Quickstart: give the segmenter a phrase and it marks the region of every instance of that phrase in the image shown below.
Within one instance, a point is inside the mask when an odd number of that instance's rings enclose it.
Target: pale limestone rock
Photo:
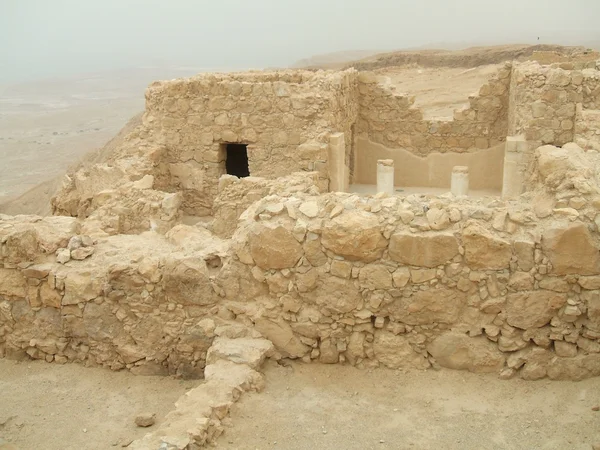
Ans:
[[[220,359],[213,363],[206,366],[204,370],[204,379],[208,382],[217,381],[233,388],[240,388],[246,391],[255,391],[259,392],[263,390],[265,386],[264,376],[246,364],[238,364],[228,360],[224,360]]]
[[[317,239],[313,240],[308,240],[303,244],[303,248],[306,258],[310,263],[312,265],[316,267],[322,266],[327,263],[328,259],[324,252],[322,250],[320,240]]]
[[[326,364],[335,364],[339,362],[339,352],[336,345],[332,343],[332,341],[328,339],[324,339],[321,343],[319,349],[320,351],[319,362]]]
[[[82,270],[72,271],[68,272],[64,282],[64,295],[62,301],[62,305],[70,305],[80,303],[84,303],[94,299],[101,295],[102,291],[102,280],[96,277],[96,274],[89,270],[83,269]]]
[[[471,372],[481,373],[490,372],[497,372],[503,367],[505,360],[505,356],[494,344],[484,337],[470,337],[463,333],[455,332],[447,332],[434,339],[427,347],[427,351],[432,355],[440,366],[457,370],[467,370]]]
[[[355,364],[358,359],[366,357],[364,348],[365,338],[364,333],[358,332],[353,332],[349,338],[347,349],[345,353],[351,364]]]
[[[387,267],[379,264],[369,264],[361,269],[359,275],[359,280],[361,285],[369,289],[392,289],[392,276]]]
[[[273,352],[273,343],[266,339],[254,339],[244,338],[232,339],[221,337],[216,337],[209,349],[206,358],[207,366],[221,360],[230,361],[237,364],[243,364],[248,366],[255,370],[260,368],[265,359]]]
[[[589,275],[600,274],[600,251],[594,239],[586,225],[582,223],[575,223],[559,228],[554,228],[546,230],[543,234],[542,239],[542,247],[545,254],[549,259],[553,267],[552,273],[558,275],[572,274]]]
[[[437,273],[436,269],[411,269],[410,271],[411,275],[411,279],[412,283],[418,284],[426,282],[432,280],[436,278],[436,273]]]
[[[26,279],[19,271],[12,269],[4,269],[0,268],[0,296],[16,298],[24,298],[26,294]]]
[[[64,264],[71,260],[71,253],[69,249],[65,248],[63,249],[59,249],[57,252],[56,257],[56,261],[61,264]]]
[[[528,271],[532,269],[534,265],[534,243],[529,241],[517,240],[513,244],[519,268],[524,271]]]
[[[361,301],[360,293],[352,282],[336,277],[331,277],[320,282],[314,293],[318,305],[334,313],[347,313],[357,308]]]
[[[571,380],[578,381],[587,378],[600,376],[600,353],[595,353],[591,354],[579,354],[576,356],[568,358],[553,358],[548,362],[547,371],[548,377],[553,380]]]
[[[80,261],[85,259],[92,255],[95,251],[94,247],[80,247],[70,251],[72,252],[70,254],[71,259]]]
[[[149,427],[155,424],[156,420],[156,414],[152,413],[141,413],[136,416],[134,421],[135,423],[138,427]]]
[[[578,284],[583,288],[589,290],[596,290],[600,289],[600,276],[581,276],[578,280]]]
[[[597,331],[600,331],[600,295],[597,293],[595,293],[588,298],[587,307],[587,315],[589,320],[595,327]]]
[[[410,279],[410,271],[408,267],[401,267],[394,271],[392,275],[393,281],[395,287],[400,288],[406,286]]]
[[[571,287],[569,283],[565,280],[561,278],[553,277],[549,277],[539,281],[539,288],[548,290],[552,291],[565,293],[570,291]]]
[[[166,294],[167,299],[172,302],[183,305],[210,305],[216,303],[218,297],[211,286],[208,269],[204,260],[194,257],[177,258],[167,258],[163,263],[161,284]]]
[[[138,189],[144,190],[147,189],[152,189],[154,184],[154,176],[150,175],[144,175],[142,178],[132,183],[133,188]]]
[[[562,357],[567,357],[569,358],[577,356],[577,345],[565,342],[566,341],[554,341],[554,349],[557,356]]]
[[[427,211],[426,215],[428,222],[432,230],[442,230],[450,226],[450,219],[448,214],[445,210],[436,208],[432,208]]]
[[[552,318],[557,312],[566,302],[566,295],[547,291],[530,291],[510,294],[507,297],[506,310],[506,319],[509,325],[522,329],[538,328],[548,324]]]
[[[82,240],[81,236],[77,235],[78,236],[73,236],[69,241],[67,248],[72,251],[73,250],[77,249],[83,246]]]
[[[331,262],[330,274],[332,275],[341,278],[349,279],[351,275],[352,267],[352,263],[345,261],[335,260]]]
[[[281,225],[269,224],[257,224],[248,235],[250,253],[253,259],[261,269],[281,269],[294,267],[302,256],[303,252],[302,247],[294,237],[290,230]]]
[[[427,369],[430,365],[426,357],[414,351],[409,342],[407,337],[400,335],[397,336],[390,332],[382,330],[375,331],[375,338],[373,342],[373,351],[375,356],[382,364],[391,369],[411,368],[422,369]]]
[[[41,284],[39,292],[39,298],[43,305],[50,307],[56,308],[60,308],[62,300],[62,295],[57,291],[51,287],[47,281]]]
[[[308,201],[303,203],[302,203],[299,208],[300,212],[301,212],[305,215],[310,218],[316,218],[319,212],[319,207],[317,202],[315,201]]]
[[[288,356],[294,358],[299,358],[303,356],[309,351],[309,347],[303,344],[294,334],[289,324],[281,319],[276,321],[261,317],[254,321],[256,329],[264,336],[272,342],[277,350],[284,356]]]
[[[404,298],[389,307],[392,315],[398,321],[411,325],[420,325],[438,323],[452,324],[458,321],[461,312],[466,303],[466,300],[463,294],[450,289],[441,288],[419,291],[415,292],[411,297]]]
[[[389,250],[390,258],[402,264],[425,267],[436,267],[447,262],[458,254],[458,243],[455,237],[449,233],[427,233],[419,235],[406,233],[396,233],[391,236],[390,241]]]
[[[463,244],[465,248],[465,257],[466,261],[472,268],[481,269],[503,269],[508,267],[512,255],[512,251],[510,243],[494,236],[485,229],[476,223],[472,223],[463,230],[462,237]]]
[[[49,274],[52,269],[52,264],[44,263],[46,264],[39,264],[30,266],[26,268],[21,271],[23,275],[29,278],[44,279]]]
[[[336,254],[342,256],[351,261],[356,261],[371,262],[381,257],[386,246],[387,242],[381,232],[381,228],[377,217],[373,214],[362,211],[354,210],[356,211],[346,211],[339,216],[328,222],[324,226],[321,240],[324,247]]]

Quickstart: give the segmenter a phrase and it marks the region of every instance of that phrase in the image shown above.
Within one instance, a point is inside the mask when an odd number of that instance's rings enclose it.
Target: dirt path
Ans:
[[[15,444],[21,450],[83,450],[119,448],[124,444],[142,436],[151,429],[138,428],[133,421],[138,413],[146,411],[157,413],[157,424],[174,408],[174,403],[185,391],[199,383],[192,381],[181,381],[165,377],[137,377],[127,372],[113,372],[102,369],[90,369],[74,364],[60,365],[41,362],[17,362],[0,359],[0,438]]]
[[[501,381],[494,375],[479,375],[454,371],[400,373],[389,370],[359,370],[348,366],[294,365],[288,368],[271,365],[266,369],[267,387],[263,393],[247,395],[233,408],[232,425],[220,439],[218,447],[224,449],[283,449],[287,450],[330,449],[462,449],[591,449],[592,443],[600,442],[600,413],[591,408],[600,404],[600,379],[592,379],[581,382],[526,382],[519,380]]]

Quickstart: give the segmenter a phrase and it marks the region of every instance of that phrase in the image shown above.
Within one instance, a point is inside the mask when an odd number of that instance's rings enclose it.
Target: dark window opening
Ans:
[[[227,174],[239,177],[239,178],[246,177],[250,175],[249,169],[247,148],[247,144],[226,144],[226,170]]]

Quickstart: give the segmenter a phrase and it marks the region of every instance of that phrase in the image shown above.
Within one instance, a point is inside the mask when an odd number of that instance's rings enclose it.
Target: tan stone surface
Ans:
[[[397,233],[391,236],[389,248],[390,257],[396,261],[404,264],[425,267],[436,267],[447,262],[458,254],[458,243],[455,237],[449,233],[435,233],[418,235]]]

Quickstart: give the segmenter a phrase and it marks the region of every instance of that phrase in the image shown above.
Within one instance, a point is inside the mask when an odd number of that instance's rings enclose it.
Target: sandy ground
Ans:
[[[468,104],[469,95],[478,93],[480,88],[502,65],[487,65],[470,69],[458,68],[435,68],[403,67],[380,69],[376,73],[390,77],[393,84],[397,86],[397,91],[416,96],[414,106],[422,110],[426,119],[437,118],[453,118],[454,110]]]
[[[113,372],[103,369],[90,369],[75,364],[59,365],[36,361],[18,362],[0,359],[0,438],[14,444],[21,450],[85,450],[118,448],[142,436],[152,428],[145,429],[139,428],[133,422],[138,413],[147,411],[157,414],[157,425],[174,407],[174,402],[188,389],[197,385],[198,381],[181,381],[166,377],[137,377],[128,372]]]
[[[518,379],[503,381],[492,375],[480,375],[454,371],[398,372],[385,369],[361,370],[346,366],[334,366],[294,364],[285,368],[269,362],[266,369],[267,383],[264,393],[245,395],[232,411],[232,425],[220,438],[218,448],[230,450],[267,449],[303,450],[322,449],[366,450],[371,449],[501,449],[590,450],[592,443],[600,442],[600,413],[591,409],[600,404],[600,379],[591,379],[580,382],[525,382]]]

